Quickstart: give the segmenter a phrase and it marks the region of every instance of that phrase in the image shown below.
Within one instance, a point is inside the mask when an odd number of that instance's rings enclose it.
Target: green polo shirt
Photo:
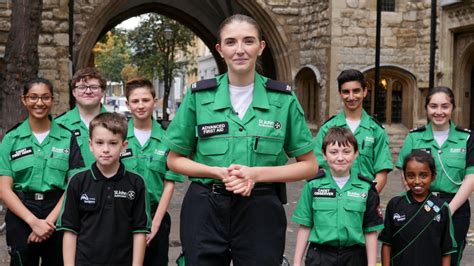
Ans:
[[[291,219],[297,223],[311,228],[310,235],[308,241],[318,244],[336,247],[347,247],[355,245],[365,245],[365,234],[383,229],[383,220],[379,205],[380,200],[378,194],[374,188],[372,188],[369,179],[363,180],[352,172],[348,181],[341,189],[335,182],[329,171],[324,174],[320,174],[315,178],[305,183],[299,201]]]
[[[81,119],[79,111],[77,107],[61,115],[56,118],[56,122],[64,126],[74,133],[76,137],[86,166],[89,167],[95,160],[95,159],[89,147],[89,130],[88,128]],[[102,113],[107,111],[102,105],[100,112]]]
[[[128,141],[128,147],[125,152],[122,152],[121,159],[127,170],[136,172],[144,178],[151,204],[158,204],[162,195],[164,187],[164,180],[183,182],[184,176],[173,172],[167,168],[166,161],[169,150],[161,140],[165,134],[165,132],[160,125],[153,119],[151,135],[147,142],[142,147],[134,133],[134,124],[132,119],[129,123],[127,139]]]
[[[431,190],[436,192],[455,193],[457,192],[465,176],[466,160],[466,146],[469,135],[469,130],[458,128],[451,121],[448,138],[440,147],[434,138],[431,123],[419,128],[414,129],[408,134],[400,151],[396,166],[402,169],[404,158],[413,150],[419,149],[426,151],[432,155],[436,164],[437,174],[435,179],[431,184]]]
[[[6,134],[0,147],[0,175],[9,176],[13,178],[13,190],[25,192],[46,192],[54,190],[65,190],[68,178],[77,172],[83,169],[84,165],[77,143],[72,133],[59,125],[52,120],[50,131],[48,135],[40,145],[30,128],[28,119],[11,130]]]
[[[363,110],[362,111],[361,121],[354,134],[354,135],[358,143],[359,154],[353,164],[351,171],[355,173],[355,174],[360,173],[364,176],[368,177],[373,180],[376,174],[384,170],[391,171],[393,167],[392,156],[390,151],[389,140],[388,136],[384,128]],[[334,127],[342,127],[349,128],[346,121],[346,117],[344,112],[341,112],[326,121],[321,127],[316,137],[315,153],[320,167],[326,167],[327,163],[322,156],[322,146],[323,140],[329,128]]]
[[[287,157],[295,157],[305,154],[314,148],[311,132],[308,128],[305,120],[303,111],[295,95],[283,84],[270,80],[256,73],[254,83],[253,100],[242,120],[234,111],[230,99],[229,93],[228,76],[224,74],[213,79],[201,81],[193,85],[186,95],[175,117],[167,130],[167,134],[164,139],[171,150],[186,156],[192,154],[194,161],[210,166],[227,167],[232,164],[239,164],[251,167],[256,166],[273,166],[284,165],[287,161]],[[220,182],[214,179],[189,177],[191,180],[205,183]],[[210,83],[215,85],[205,86]]]

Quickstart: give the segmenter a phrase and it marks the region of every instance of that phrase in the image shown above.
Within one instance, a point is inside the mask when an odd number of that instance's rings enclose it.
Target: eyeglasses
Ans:
[[[81,93],[84,93],[88,90],[86,89],[90,89],[91,92],[95,93],[102,89],[99,85],[78,85],[80,86],[76,86],[75,89],[76,90]]]
[[[38,102],[38,101],[40,98],[43,103],[47,103],[51,101],[52,101],[53,97],[49,95],[37,96],[39,95],[25,95],[24,97],[30,101],[30,102],[34,103]]]

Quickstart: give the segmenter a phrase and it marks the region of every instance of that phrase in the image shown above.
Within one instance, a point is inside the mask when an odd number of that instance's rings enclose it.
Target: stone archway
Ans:
[[[303,109],[305,113],[306,120],[312,129],[316,130],[322,121],[321,120],[324,114],[320,107],[320,98],[321,89],[320,85],[321,75],[319,70],[315,66],[311,65],[306,65],[300,69],[297,73],[295,77],[295,88],[294,90]]]
[[[81,19],[76,19],[75,27],[74,68],[81,68],[90,64],[92,48],[101,35],[125,19],[148,12],[156,12],[167,16],[178,21],[188,27],[210,47],[221,73],[226,68],[213,48],[217,40],[217,30],[221,21],[233,13],[241,13],[248,14],[254,17],[261,27],[267,44],[267,48],[262,55],[262,65],[263,73],[269,77],[284,81],[292,81],[288,42],[283,30],[276,24],[276,20],[255,1],[224,1],[182,0],[143,0],[131,1],[120,0],[116,1],[106,1],[98,3],[93,9],[81,9]]]
[[[457,107],[455,111],[455,119],[456,123],[468,128],[474,128],[474,32],[461,33],[456,34],[454,40],[454,59],[453,65],[457,67],[456,71],[452,71],[454,75],[453,80],[453,92],[456,98]]]

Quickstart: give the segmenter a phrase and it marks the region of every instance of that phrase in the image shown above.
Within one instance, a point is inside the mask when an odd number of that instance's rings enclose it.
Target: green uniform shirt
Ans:
[[[86,166],[89,167],[95,160],[95,159],[89,147],[89,130],[88,128],[81,119],[79,111],[77,107],[61,115],[56,118],[56,122],[64,126],[74,133],[77,139],[78,144],[79,144],[83,159]],[[100,112],[102,113],[107,111],[102,105]]]
[[[184,180],[184,176],[173,172],[167,168],[166,161],[169,150],[161,140],[165,133],[161,126],[153,119],[151,135],[147,142],[142,147],[134,133],[134,124],[132,119],[129,123],[127,139],[128,141],[128,148],[121,155],[121,159],[127,170],[136,172],[144,178],[151,204],[157,204],[159,201],[162,195],[164,187],[164,180],[177,181],[181,182]]]
[[[68,179],[70,177],[78,171],[83,169],[84,165],[76,140],[71,132],[52,121],[50,131],[48,135],[40,145],[32,132],[27,119],[6,134],[0,147],[0,175],[9,176],[13,178],[13,190],[25,192],[46,192],[54,190],[65,190]]]
[[[376,174],[384,170],[391,171],[393,167],[392,156],[390,151],[389,140],[388,136],[384,128],[364,111],[363,109],[360,124],[354,133],[356,140],[357,138],[359,154],[357,158],[354,162],[351,171],[355,173],[355,174],[360,173],[364,176],[368,177],[373,180]],[[346,121],[346,117],[344,112],[341,112],[328,120],[322,125],[316,137],[315,153],[320,167],[326,167],[327,163],[322,156],[322,146],[323,140],[329,128],[337,126],[349,128]]]
[[[318,175],[317,177],[305,183],[299,201],[291,219],[297,223],[312,228],[308,241],[318,244],[339,247],[347,247],[355,245],[365,245],[365,234],[383,229],[383,221],[381,211],[379,205],[379,195],[369,182],[369,179],[365,180],[360,179],[355,173],[351,173],[351,177],[341,190],[336,183],[328,170],[326,174]]]
[[[451,123],[448,138],[440,147],[434,138],[431,123],[425,126],[414,129],[408,134],[400,151],[396,166],[402,169],[404,158],[413,150],[419,149],[426,151],[432,155],[436,164],[437,174],[435,179],[431,184],[431,190],[436,192],[455,193],[457,192],[465,176],[466,158],[466,146],[469,135],[469,131],[464,129],[456,128],[453,122]]]
[[[287,156],[294,157],[305,154],[314,148],[312,137],[305,120],[303,111],[296,97],[285,85],[268,79],[256,73],[254,84],[253,100],[242,120],[238,116],[234,111],[230,99],[227,73],[214,79],[201,81],[193,85],[193,92],[189,89],[175,117],[167,130],[164,140],[172,150],[186,156],[194,153],[192,160],[210,166],[227,167],[232,164],[239,164],[251,167],[256,166],[271,166],[284,165],[287,160]],[[189,177],[194,181],[199,181],[205,183],[220,182],[214,179]],[[202,84],[214,84],[207,86]]]

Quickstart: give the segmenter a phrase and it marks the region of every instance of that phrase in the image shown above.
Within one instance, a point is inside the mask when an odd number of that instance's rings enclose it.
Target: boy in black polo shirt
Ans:
[[[140,176],[125,170],[124,166],[120,161],[120,154],[127,145],[127,121],[123,116],[113,113],[102,113],[94,118],[90,124],[90,137],[89,144],[96,161],[88,170],[79,173],[72,178],[68,186],[65,198],[57,224],[57,228],[64,231],[63,248],[64,265],[142,265],[146,244],[145,240],[146,234],[150,232],[151,221],[149,203],[144,182]]]

